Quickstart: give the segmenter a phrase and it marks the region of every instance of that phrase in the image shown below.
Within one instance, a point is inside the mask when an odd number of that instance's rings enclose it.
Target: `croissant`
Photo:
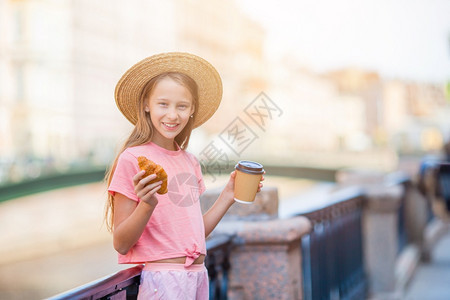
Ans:
[[[159,181],[163,181],[162,182],[161,188],[156,192],[159,194],[164,194],[168,192],[167,183],[167,174],[163,168],[159,165],[150,160],[143,156],[139,156],[138,159],[138,164],[141,170],[145,170],[146,172],[145,171],[144,177],[146,177],[152,174],[156,174],[157,176],[156,178],[149,182],[152,183]]]

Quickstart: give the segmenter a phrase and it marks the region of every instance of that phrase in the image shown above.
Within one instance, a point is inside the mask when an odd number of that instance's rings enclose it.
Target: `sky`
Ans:
[[[287,53],[294,53],[301,63],[314,70],[320,72],[347,67],[354,67],[376,71],[387,78],[439,83],[450,81],[450,0],[307,0],[290,1],[286,0],[273,1],[239,0],[243,11],[261,24],[267,33],[267,43],[266,48],[268,56],[277,56]]]

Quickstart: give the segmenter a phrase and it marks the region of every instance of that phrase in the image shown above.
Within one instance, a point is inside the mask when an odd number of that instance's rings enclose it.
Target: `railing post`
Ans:
[[[278,219],[258,222],[243,222],[240,229],[236,234],[236,244],[230,256],[232,267],[230,271],[229,299],[302,299],[303,293],[302,289],[301,260],[301,238],[310,231],[311,227],[310,221],[303,216],[282,220]]]
[[[305,217],[296,217],[288,219],[278,219],[278,190],[274,187],[266,187],[258,194],[252,205],[234,204],[214,231],[212,235],[226,234],[234,237],[232,250],[229,258],[230,262],[228,292],[228,299],[302,299],[302,275],[301,238],[311,230],[311,222]],[[202,195],[202,208],[205,212],[218,197],[220,190],[209,190]]]
[[[395,293],[396,285],[395,269],[399,246],[398,243],[398,210],[401,204],[401,198],[403,194],[403,187],[399,185],[387,186],[379,184],[367,189],[367,199],[363,214],[363,229],[365,261],[369,284],[369,295],[375,295]]]
[[[430,202],[421,194],[416,186],[410,181],[404,182],[405,190],[405,222],[406,230],[411,241],[419,247],[420,251],[420,255],[423,261],[427,261],[430,256],[425,245],[425,241],[426,235],[425,231],[429,221]]]

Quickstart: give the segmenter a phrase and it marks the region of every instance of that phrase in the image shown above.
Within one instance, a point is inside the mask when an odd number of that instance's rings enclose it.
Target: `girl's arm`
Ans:
[[[162,181],[151,184],[147,184],[157,176],[154,174],[142,179],[142,177],[145,171],[141,171],[134,176],[133,179],[136,194],[141,201],[138,203],[117,192],[114,198],[114,221],[113,241],[114,247],[120,254],[125,255],[138,240],[140,237],[158,202],[154,194],[161,186]]]
[[[203,216],[204,223],[205,227],[205,237],[207,237],[214,229],[234,202],[234,184],[236,175],[236,171],[232,171],[229,181],[222,192],[218,198],[212,206]],[[260,182],[258,189],[259,193],[263,185]],[[260,180],[263,181],[264,177]]]

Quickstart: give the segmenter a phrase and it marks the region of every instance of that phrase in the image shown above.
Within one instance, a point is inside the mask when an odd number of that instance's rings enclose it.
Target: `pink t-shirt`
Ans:
[[[151,142],[147,144],[128,148],[120,155],[108,191],[113,195],[120,193],[132,200],[139,202],[140,200],[135,193],[132,178],[140,171],[137,160],[137,156],[144,156],[162,166],[168,175],[168,193],[163,195],[155,194],[158,199],[158,204],[138,241],[129,251],[126,255],[119,254],[119,263],[143,263],[149,261],[187,256],[186,265],[190,265],[201,254],[206,254],[205,232],[199,197],[205,190],[200,164],[193,155],[183,150],[170,151]]]

